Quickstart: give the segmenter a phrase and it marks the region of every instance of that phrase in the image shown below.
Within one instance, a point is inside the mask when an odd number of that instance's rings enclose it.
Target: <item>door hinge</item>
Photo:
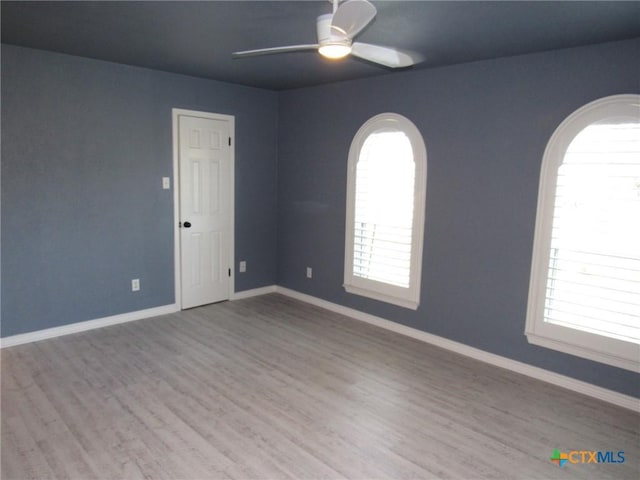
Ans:
[[[231,137],[229,137],[228,140],[228,145],[231,146]]]

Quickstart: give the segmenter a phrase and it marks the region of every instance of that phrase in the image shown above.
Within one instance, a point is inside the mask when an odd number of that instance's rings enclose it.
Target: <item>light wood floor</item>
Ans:
[[[262,478],[280,479],[333,478],[369,479],[478,478],[534,478],[585,479],[639,478],[640,416],[632,412],[525,377],[275,294],[194,309],[162,317],[140,321],[2,350],[2,479],[45,478],[165,479]],[[569,464],[561,469],[549,460],[553,450],[624,450],[626,461],[622,464]]]

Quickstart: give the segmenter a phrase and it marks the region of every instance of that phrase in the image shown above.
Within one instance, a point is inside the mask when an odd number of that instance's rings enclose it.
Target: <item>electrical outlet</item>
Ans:
[[[132,279],[131,282],[131,291],[136,292],[140,290],[140,280],[138,279]]]
[[[306,267],[306,277],[308,278],[312,278],[312,268],[310,267]]]
[[[162,177],[162,185],[163,189],[170,189],[170,178],[168,177]]]
[[[247,265],[246,266],[246,261],[240,261],[239,264],[239,272],[241,273],[245,273]]]

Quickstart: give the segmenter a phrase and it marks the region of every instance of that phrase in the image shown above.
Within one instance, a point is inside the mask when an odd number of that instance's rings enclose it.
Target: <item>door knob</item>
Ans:
[[[183,223],[184,228],[189,228],[191,227],[191,223],[187,221]]]

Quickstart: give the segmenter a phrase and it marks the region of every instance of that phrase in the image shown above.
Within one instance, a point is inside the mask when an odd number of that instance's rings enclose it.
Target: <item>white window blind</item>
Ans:
[[[379,132],[368,136],[362,147],[357,165],[353,255],[353,272],[355,276],[407,288],[410,282],[415,168],[411,144],[404,132]]]
[[[629,342],[640,343],[640,124],[627,121],[623,123],[607,120],[587,126],[572,141],[558,170],[544,312],[546,322]]]

